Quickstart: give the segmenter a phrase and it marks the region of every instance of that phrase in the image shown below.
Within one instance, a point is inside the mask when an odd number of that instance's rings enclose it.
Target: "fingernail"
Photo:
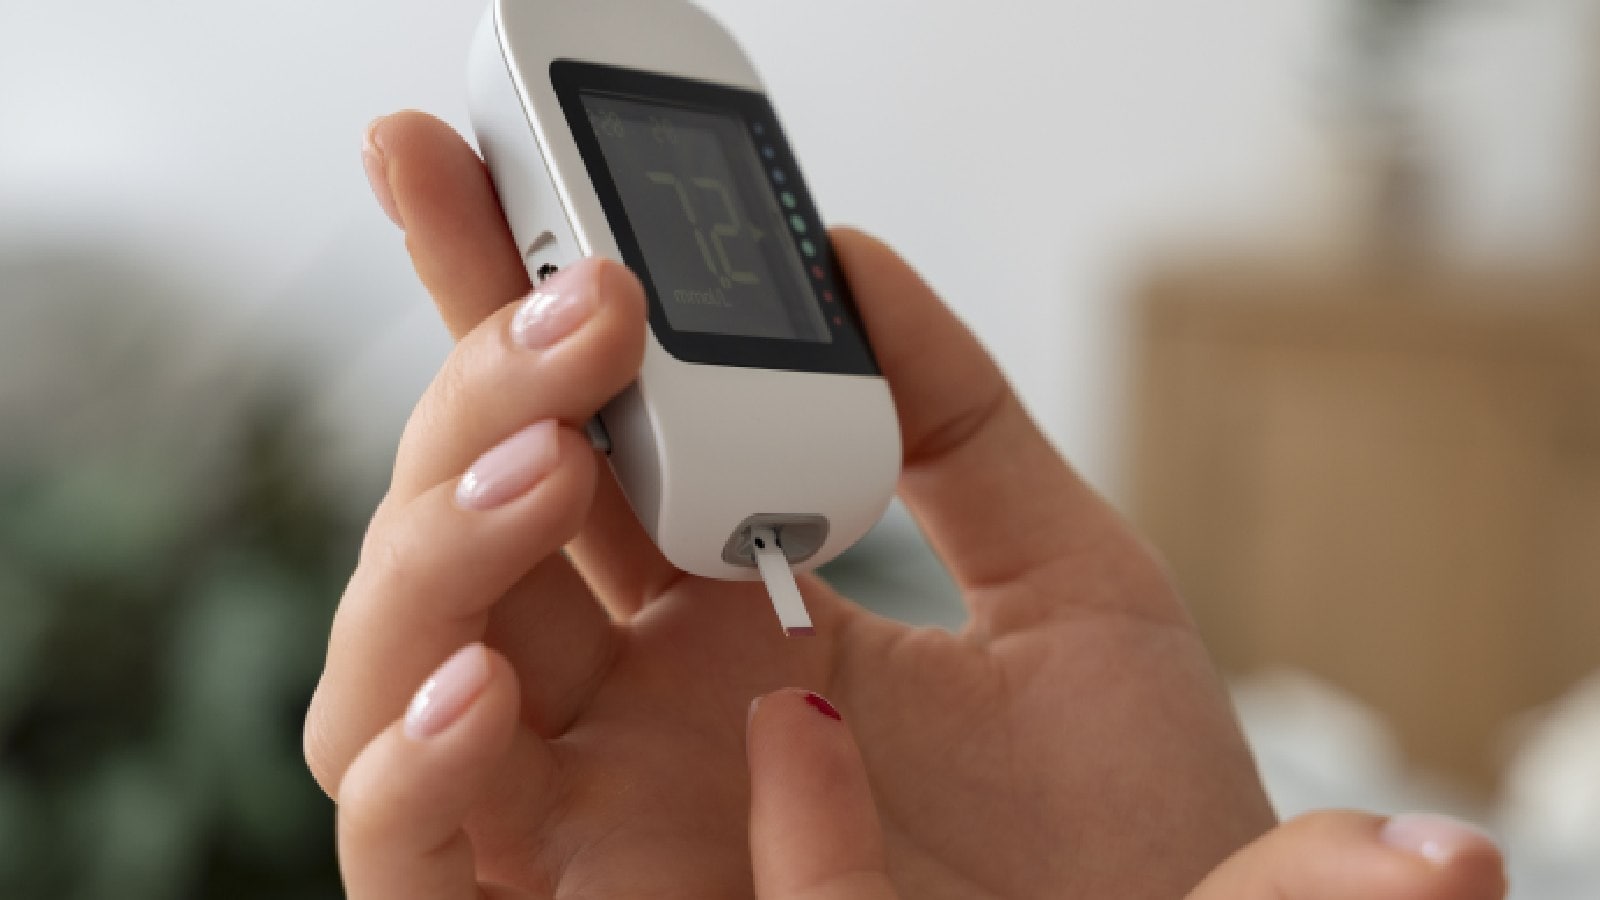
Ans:
[[[362,153],[362,162],[372,191],[378,203],[388,217],[397,227],[404,228],[389,182],[386,159],[377,133],[377,127],[383,120],[379,118],[370,124],[364,134]]]
[[[554,421],[545,421],[526,428],[482,456],[458,482],[455,499],[460,508],[473,511],[485,511],[497,508],[524,494],[553,470],[559,461],[558,426]]]
[[[548,283],[525,300],[515,314],[512,324],[512,335],[515,343],[528,349],[548,349],[577,330],[594,313],[595,303],[592,280],[586,279],[571,280],[563,279]]]
[[[1381,840],[1390,846],[1415,855],[1437,866],[1443,866],[1473,843],[1493,842],[1484,832],[1473,826],[1455,819],[1435,814],[1403,814],[1391,818],[1383,827],[1380,834]]]
[[[751,701],[747,710],[746,727],[747,734],[761,701],[761,697],[757,697]]]
[[[436,671],[416,694],[406,712],[403,732],[412,740],[425,740],[441,733],[458,720],[481,692],[488,681],[489,669],[486,652],[482,644],[474,643],[458,651]]]
[[[842,721],[842,717],[838,710],[825,698],[815,692],[807,692],[804,699],[806,703],[822,714],[837,721]]]

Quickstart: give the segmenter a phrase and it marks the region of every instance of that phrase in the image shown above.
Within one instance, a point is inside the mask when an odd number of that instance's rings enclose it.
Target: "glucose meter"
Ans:
[[[649,337],[639,378],[605,407],[591,427],[638,519],[669,561],[690,574],[725,580],[765,580],[786,631],[805,634],[811,627],[792,576],[832,560],[861,537],[884,512],[898,477],[901,447],[893,401],[796,160],[752,64],[724,28],[686,0],[493,0],[475,41],[471,62],[471,121],[512,232],[536,283],[579,258],[602,255],[625,263],[643,281],[649,304]]]

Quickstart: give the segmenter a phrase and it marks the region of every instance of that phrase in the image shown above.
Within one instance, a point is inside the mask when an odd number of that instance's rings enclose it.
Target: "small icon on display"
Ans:
[[[762,149],[763,156],[770,161],[776,158],[776,151],[772,146],[767,146]]]
[[[798,215],[793,215],[790,220],[791,225],[796,233],[803,234],[807,232],[807,225],[804,219]]]
[[[814,258],[817,254],[817,249],[814,243],[809,240],[803,240],[800,245],[802,252],[809,258]]]
[[[787,178],[786,174],[783,170],[774,168],[771,173],[772,178],[776,183],[781,185],[786,183]]]
[[[811,271],[815,279],[820,281],[826,279],[826,274],[820,265],[812,265]]]
[[[797,206],[797,199],[793,193],[785,191],[781,195],[782,202],[786,209],[795,210]]]

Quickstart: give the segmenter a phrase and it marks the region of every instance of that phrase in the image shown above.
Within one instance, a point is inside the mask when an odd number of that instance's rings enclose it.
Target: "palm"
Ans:
[[[813,686],[838,700],[860,737],[886,832],[894,876],[907,897],[1100,896],[1111,884],[1125,886],[1153,848],[1169,854],[1164,878],[1149,881],[1151,896],[1171,896],[1261,826],[1261,809],[1247,805],[1230,820],[1209,811],[1253,778],[1192,632],[1165,595],[1148,598],[1173,613],[1171,620],[1110,614],[1047,623],[989,642],[973,627],[958,635],[900,625],[864,613],[813,578],[805,590],[824,632],[817,640],[782,639],[760,587],[683,578],[632,622],[600,684],[570,725],[548,743],[557,763],[556,783],[536,809],[514,801],[535,791],[499,791],[471,821],[486,879],[564,895],[708,897],[748,896],[749,860],[744,834],[748,807],[743,726],[748,699],[787,684]],[[1198,841],[1190,817],[1213,815]],[[1133,585],[1088,584],[1083,590],[1125,590]],[[502,777],[513,784],[519,776],[515,757]]]

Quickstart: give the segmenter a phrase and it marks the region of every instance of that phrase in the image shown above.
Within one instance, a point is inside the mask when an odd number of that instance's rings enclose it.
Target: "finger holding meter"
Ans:
[[[810,625],[791,575],[827,563],[861,538],[885,511],[898,476],[902,448],[892,399],[799,168],[754,67],[724,28],[686,0],[493,0],[475,41],[471,63],[471,122],[512,232],[536,285],[563,266],[592,255],[618,259],[638,274],[648,294],[650,334],[639,378],[602,410],[593,429],[635,514],[670,563],[691,574],[723,580],[766,580],[786,631],[807,634]]]

